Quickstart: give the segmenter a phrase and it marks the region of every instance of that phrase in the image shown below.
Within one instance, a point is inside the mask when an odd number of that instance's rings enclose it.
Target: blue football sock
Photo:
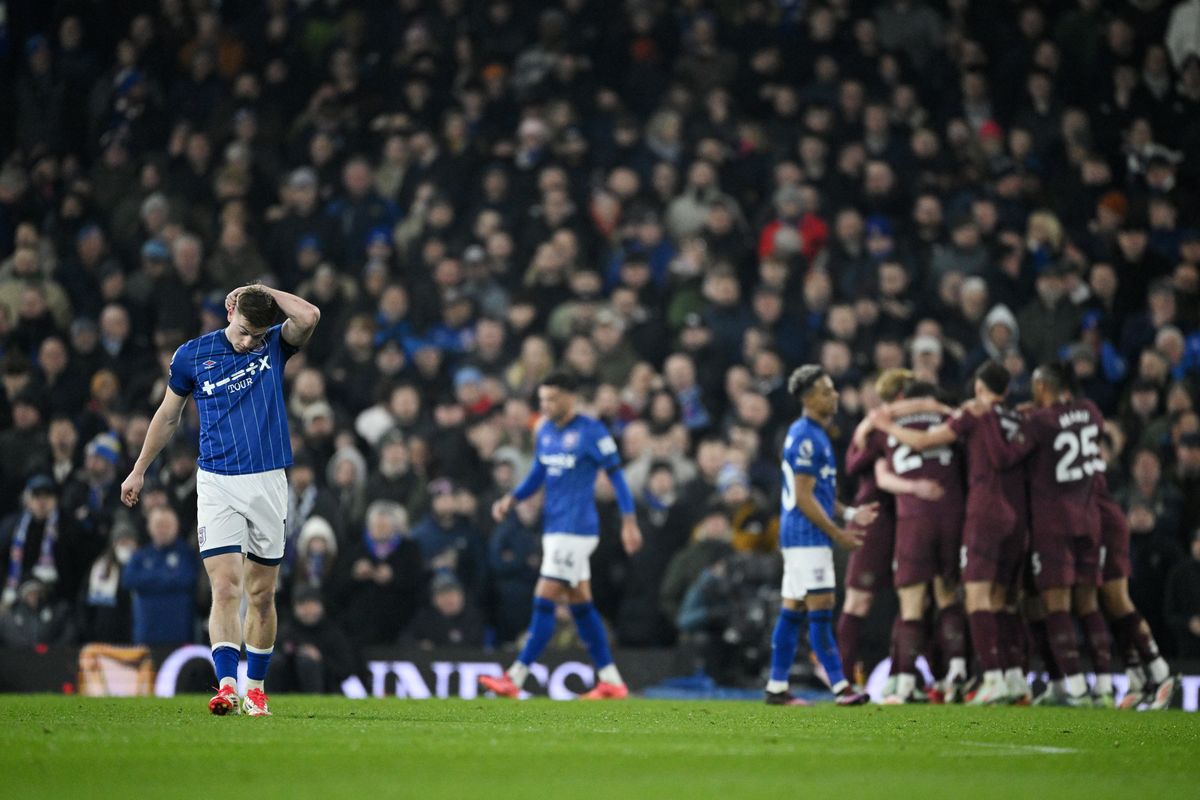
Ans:
[[[579,634],[587,649],[596,669],[599,670],[613,663],[609,648],[607,635],[600,615],[591,602],[587,602],[570,606],[570,610],[575,622]]]
[[[246,644],[247,658],[247,676],[248,680],[257,681],[264,681],[267,675],[269,665],[273,648],[259,649]]]
[[[805,618],[805,611],[782,609],[773,632],[772,641],[771,681],[787,681],[795,657],[799,639],[799,632]]]
[[[527,666],[534,663],[549,642],[553,635],[556,627],[554,602],[544,598],[535,597],[529,631],[529,636],[518,658],[521,663]]]
[[[240,655],[239,649],[226,644],[220,644],[212,650],[215,670],[218,682],[226,678],[231,678],[236,681]]]
[[[810,645],[826,672],[832,686],[836,686],[845,680],[841,658],[834,638],[832,622],[832,609],[813,610],[809,614],[809,629]]]

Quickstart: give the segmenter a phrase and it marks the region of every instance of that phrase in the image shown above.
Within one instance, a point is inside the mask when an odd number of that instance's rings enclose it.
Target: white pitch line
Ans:
[[[958,744],[991,750],[997,755],[1060,755],[1080,753],[1079,749],[1037,745],[1027,745],[1012,743],[999,743],[963,741]]]

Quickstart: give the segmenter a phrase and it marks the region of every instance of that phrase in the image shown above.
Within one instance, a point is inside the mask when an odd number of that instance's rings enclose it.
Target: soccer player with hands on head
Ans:
[[[219,690],[208,704],[213,715],[243,712],[255,717],[270,715],[264,683],[274,643],[277,621],[274,599],[278,569],[283,557],[288,503],[285,470],[293,461],[283,386],[284,363],[309,340],[320,318],[319,308],[297,296],[258,284],[236,288],[225,298],[228,326],[186,342],[174,353],[162,402],[151,421],[140,456],[121,488],[121,499],[130,508],[138,503],[146,471],[174,434],[189,396],[194,397],[200,416],[200,452],[197,477],[197,531],[199,548],[213,590],[209,629]],[[248,653],[248,688],[244,699],[237,696],[237,670],[243,643]],[[244,594],[247,604],[244,629],[238,613]],[[286,318],[281,324],[274,323],[281,312]]]

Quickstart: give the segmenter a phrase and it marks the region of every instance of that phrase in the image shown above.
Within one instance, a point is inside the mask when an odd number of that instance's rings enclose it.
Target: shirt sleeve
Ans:
[[[602,422],[596,421],[593,426],[590,441],[591,454],[606,472],[621,466],[621,461],[619,451],[615,441]]]
[[[193,366],[189,351],[186,343],[176,350],[172,358],[168,372],[168,386],[176,394],[183,397],[189,396],[193,391],[195,383],[192,372]]]
[[[822,466],[819,461],[824,451],[822,444],[816,441],[811,434],[803,434],[796,438],[790,445],[786,445],[784,455],[785,459],[795,474],[802,474],[815,477],[819,476]]]
[[[971,432],[976,426],[978,419],[976,416],[966,411],[962,411],[949,418],[945,423],[958,439],[963,440],[969,437]]]
[[[285,340],[282,336],[282,331],[283,323],[270,327],[268,335],[277,339],[278,341],[283,361],[285,362],[292,356],[297,353],[299,349]]]

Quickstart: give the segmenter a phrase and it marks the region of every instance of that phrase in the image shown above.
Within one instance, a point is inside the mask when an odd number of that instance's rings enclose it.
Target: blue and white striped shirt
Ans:
[[[225,475],[253,474],[288,467],[293,461],[283,388],[283,365],[298,350],[281,338],[281,324],[269,328],[261,347],[248,353],[237,353],[223,328],[192,340],[179,347],[172,359],[168,380],[169,389],[181,396],[193,395],[200,417],[200,453],[198,465],[203,471]]]

